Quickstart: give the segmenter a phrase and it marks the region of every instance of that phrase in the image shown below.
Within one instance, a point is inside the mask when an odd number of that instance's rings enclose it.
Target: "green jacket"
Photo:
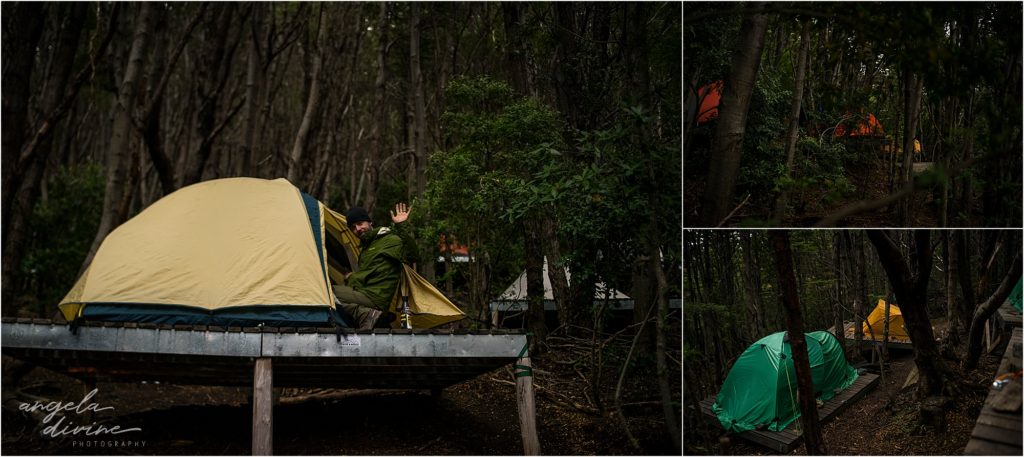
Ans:
[[[409,223],[402,223],[392,227],[381,227],[368,232],[361,237],[362,250],[358,260],[358,269],[347,279],[347,285],[369,297],[375,306],[382,310],[386,310],[400,282],[403,262],[415,261],[415,245],[410,236],[411,228],[405,227]]]

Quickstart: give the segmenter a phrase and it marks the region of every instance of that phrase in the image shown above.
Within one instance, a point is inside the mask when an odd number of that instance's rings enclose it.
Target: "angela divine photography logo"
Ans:
[[[94,388],[79,401],[63,402],[59,401],[24,403],[19,404],[19,410],[37,416],[46,413],[41,419],[42,435],[47,438],[61,438],[70,440],[72,447],[102,448],[131,447],[145,447],[145,441],[131,440],[120,435],[132,432],[142,432],[140,427],[124,428],[118,425],[97,424],[94,420],[89,424],[84,424],[91,414],[114,409],[113,405],[104,407],[92,400],[99,390]]]

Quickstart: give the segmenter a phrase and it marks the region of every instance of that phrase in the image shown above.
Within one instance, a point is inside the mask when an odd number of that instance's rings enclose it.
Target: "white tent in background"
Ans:
[[[492,314],[492,320],[496,320],[498,312],[517,311],[524,311],[528,308],[527,291],[527,277],[525,269],[520,276],[496,299],[490,302],[489,307]],[[605,304],[609,310],[624,310],[633,308],[634,302],[630,297],[615,289],[609,288],[603,283],[599,282],[595,284],[594,305]],[[544,284],[544,311],[553,311],[557,309],[554,299],[550,280],[548,274],[548,263],[545,257],[542,272]],[[571,282],[570,274],[567,267],[565,270],[567,279]]]

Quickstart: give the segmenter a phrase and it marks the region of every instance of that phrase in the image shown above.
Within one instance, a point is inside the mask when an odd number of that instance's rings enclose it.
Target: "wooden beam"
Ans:
[[[518,359],[514,372],[516,385],[518,410],[524,449],[524,455],[540,455],[541,451],[536,426],[535,401],[532,379],[532,367],[529,355]]]
[[[252,455],[273,455],[273,374],[271,358],[257,358],[255,363],[253,393]]]

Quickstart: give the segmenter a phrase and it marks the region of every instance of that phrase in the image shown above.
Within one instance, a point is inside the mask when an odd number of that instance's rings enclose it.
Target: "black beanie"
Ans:
[[[350,227],[360,222],[366,221],[373,222],[367,211],[361,207],[353,207],[347,211],[346,216],[347,225]]]

